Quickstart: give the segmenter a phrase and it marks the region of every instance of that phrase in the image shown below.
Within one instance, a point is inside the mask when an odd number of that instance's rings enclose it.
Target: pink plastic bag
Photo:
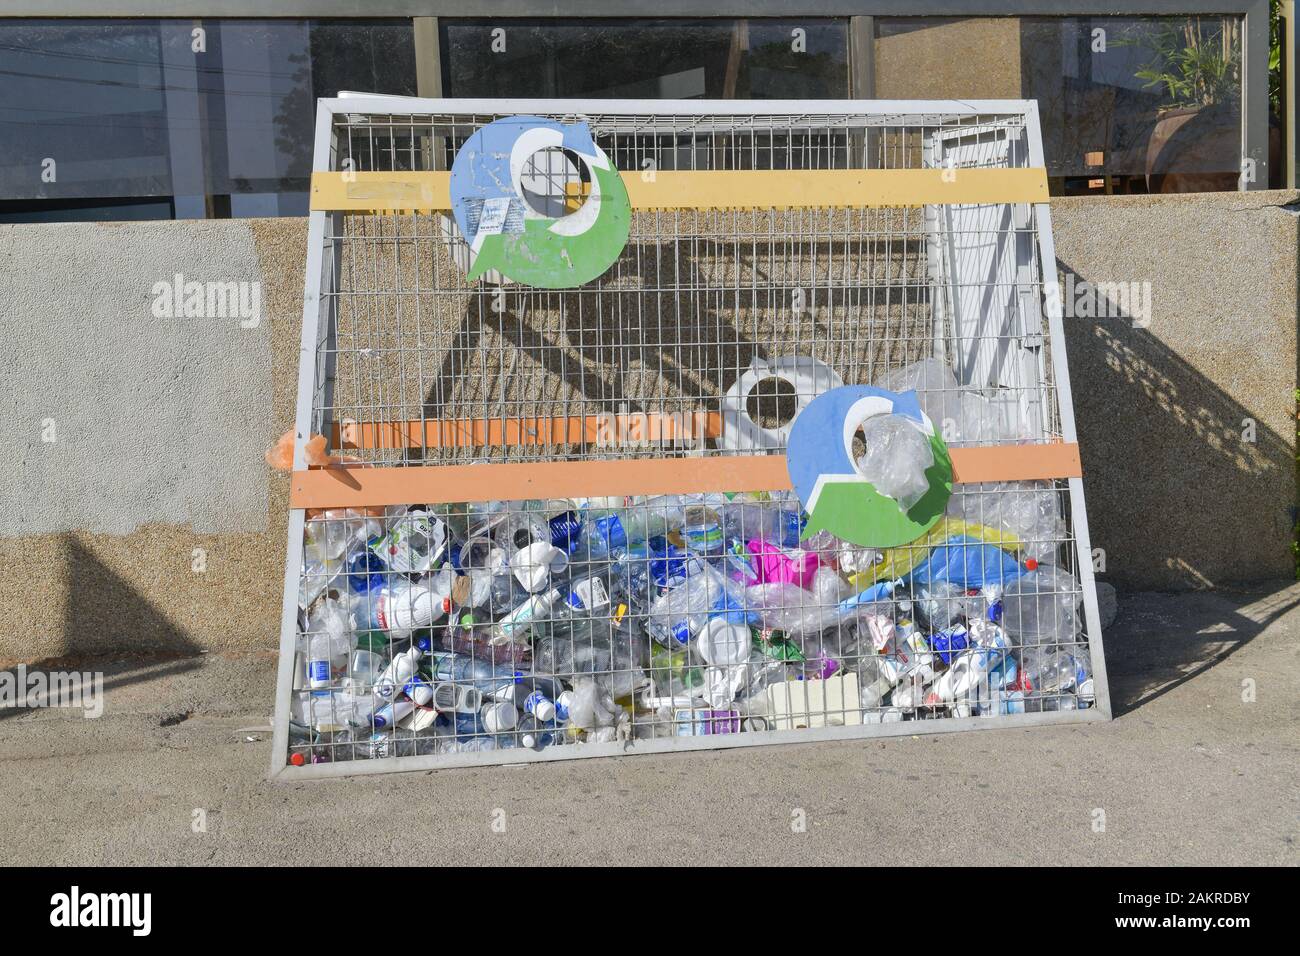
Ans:
[[[746,546],[754,561],[759,583],[792,583],[802,588],[809,588],[820,561],[816,553],[792,549],[786,549],[762,540],[754,539],[747,542]]]

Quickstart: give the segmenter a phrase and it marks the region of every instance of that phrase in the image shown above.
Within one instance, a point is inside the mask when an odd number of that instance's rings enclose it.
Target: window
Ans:
[[[1053,194],[1100,192],[1130,193],[1237,190],[1242,157],[1242,25],[1239,17],[980,18],[964,19],[906,18],[876,20],[876,94],[882,97],[1031,98],[1039,101],[1046,160]]]
[[[832,99],[848,97],[848,20],[749,20],[701,19],[655,20],[539,20],[483,19],[443,21],[441,42],[445,93],[454,97],[578,97],[601,98]]]
[[[411,20],[121,20],[0,20],[0,221],[281,215],[307,212],[316,97],[336,95],[341,89],[415,95],[414,41]]]

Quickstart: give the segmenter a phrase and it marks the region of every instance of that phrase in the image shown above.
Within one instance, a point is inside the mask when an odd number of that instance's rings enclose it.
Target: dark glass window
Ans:
[[[306,212],[317,97],[330,97],[345,89],[414,96],[416,85],[413,27],[410,20],[0,20],[0,220],[298,215]]]
[[[1240,17],[929,18],[876,19],[876,94],[885,97],[1029,98],[1039,102],[1046,162],[1054,193],[1207,191],[1237,189],[1242,155],[1242,41]]]
[[[457,97],[529,97],[771,99],[831,99],[848,97],[848,20],[753,20],[547,20],[485,19],[442,21],[441,36],[445,93]]]

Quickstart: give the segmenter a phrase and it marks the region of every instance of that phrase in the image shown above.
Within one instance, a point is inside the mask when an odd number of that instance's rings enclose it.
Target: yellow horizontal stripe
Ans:
[[[649,180],[640,172],[622,174],[634,210],[701,210],[902,207],[936,204],[1046,203],[1048,195],[1045,169],[957,169],[676,171],[655,173]],[[312,210],[373,212],[450,211],[449,172],[426,171],[418,172],[314,172],[312,178],[311,206]]]

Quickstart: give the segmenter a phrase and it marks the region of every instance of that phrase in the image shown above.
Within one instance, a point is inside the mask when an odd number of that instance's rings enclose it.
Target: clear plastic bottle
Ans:
[[[472,686],[486,696],[495,694],[499,688],[512,684],[523,675],[513,666],[506,664],[493,664],[483,660],[443,651],[430,651],[433,677],[438,681],[448,681]]]
[[[353,635],[348,612],[339,602],[327,600],[318,606],[307,620],[307,676],[309,685],[313,690],[332,686],[335,678],[346,669],[353,642]]]
[[[552,589],[547,592],[530,596],[494,624],[494,643],[522,642],[537,624],[546,620],[550,615],[554,607],[563,600],[563,593],[558,589]]]
[[[386,636],[380,631],[365,631],[358,635],[355,648],[352,652],[348,668],[348,685],[352,692],[359,695],[371,693],[374,685],[388,665],[387,653],[388,643]]]
[[[743,610],[745,602],[737,587],[709,564],[693,559],[688,562],[685,581],[658,597],[651,605],[646,627],[653,638],[666,647],[674,648],[690,644],[711,615],[719,613],[745,621],[750,616]]]
[[[1072,575],[1054,565],[1043,565],[1007,583],[1001,598],[1002,607],[1001,622],[1011,638],[1021,646],[1069,644],[1075,642],[1080,632],[1078,609],[1082,596],[1079,584]]]
[[[635,545],[657,536],[663,536],[682,527],[685,517],[684,503],[679,496],[665,495],[647,498],[622,509],[591,511],[585,516],[582,535],[587,556],[597,560],[615,557]]]
[[[538,674],[548,674],[572,682],[577,675],[595,675],[614,698],[624,698],[644,685],[648,649],[635,626],[625,618],[617,617],[576,618],[540,637],[534,642],[534,665]]]

